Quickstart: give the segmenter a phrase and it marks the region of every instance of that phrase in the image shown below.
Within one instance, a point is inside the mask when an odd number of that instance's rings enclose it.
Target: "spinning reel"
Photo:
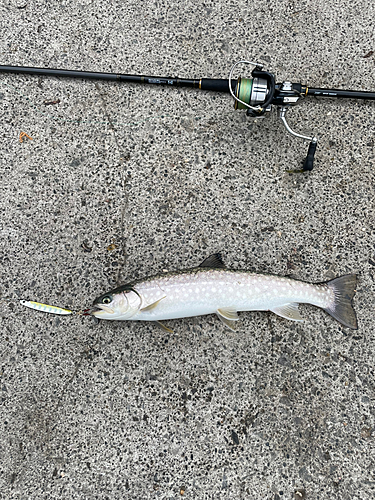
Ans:
[[[299,99],[306,96],[308,89],[298,83],[284,82],[280,84],[276,84],[273,74],[262,70],[263,65],[244,60],[238,62],[233,65],[230,71],[228,83],[229,91],[235,100],[235,109],[247,109],[247,116],[254,118],[263,117],[272,110],[272,105],[277,106],[279,116],[287,131],[293,136],[310,141],[308,152],[303,164],[302,171],[309,171],[313,169],[313,162],[318,140],[314,137],[305,136],[296,132],[291,129],[286,120],[286,114],[289,108],[297,103]],[[233,82],[232,77],[234,69],[241,64],[250,64],[256,67],[252,71],[252,78],[245,78],[239,77],[235,86],[234,90],[229,82]]]

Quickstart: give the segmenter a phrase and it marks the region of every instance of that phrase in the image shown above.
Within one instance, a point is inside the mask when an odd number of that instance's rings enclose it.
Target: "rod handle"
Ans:
[[[202,78],[200,81],[200,89],[202,90],[206,90],[220,92],[228,92],[229,94],[229,80],[221,79],[212,79]],[[234,80],[232,80],[232,89],[234,90],[237,82]]]

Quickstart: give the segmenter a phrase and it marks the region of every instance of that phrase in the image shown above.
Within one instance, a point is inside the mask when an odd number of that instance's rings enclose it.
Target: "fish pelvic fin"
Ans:
[[[291,320],[296,321],[300,321],[300,322],[304,321],[301,315],[300,314],[298,307],[298,303],[292,302],[294,303],[287,303],[277,307],[270,309],[271,311],[281,317]]]
[[[239,319],[237,312],[235,308],[227,307],[226,308],[222,308],[218,309],[216,313],[219,318],[226,327],[233,331],[237,330],[236,329],[236,323]]]
[[[327,312],[344,326],[354,330],[358,329],[356,314],[352,304],[352,300],[355,294],[356,290],[357,276],[354,274],[349,274],[334,279],[325,283],[326,286],[334,292],[334,299],[331,305],[323,310]]]
[[[155,321],[155,324],[158,326],[163,330],[167,332],[172,334],[173,332],[173,330],[169,328],[165,325],[159,321]]]

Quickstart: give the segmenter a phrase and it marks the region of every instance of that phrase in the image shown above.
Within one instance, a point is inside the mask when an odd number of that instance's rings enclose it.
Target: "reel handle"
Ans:
[[[313,168],[314,157],[317,145],[317,141],[316,138],[313,138],[310,143],[305,161],[304,161],[302,169],[304,171],[311,171]]]

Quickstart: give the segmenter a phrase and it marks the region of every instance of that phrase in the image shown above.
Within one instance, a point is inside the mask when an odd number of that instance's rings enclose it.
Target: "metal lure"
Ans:
[[[75,312],[68,309],[62,308],[41,303],[33,301],[21,300],[20,299],[20,303],[25,306],[29,308],[44,312],[61,315],[68,315],[75,314]]]

